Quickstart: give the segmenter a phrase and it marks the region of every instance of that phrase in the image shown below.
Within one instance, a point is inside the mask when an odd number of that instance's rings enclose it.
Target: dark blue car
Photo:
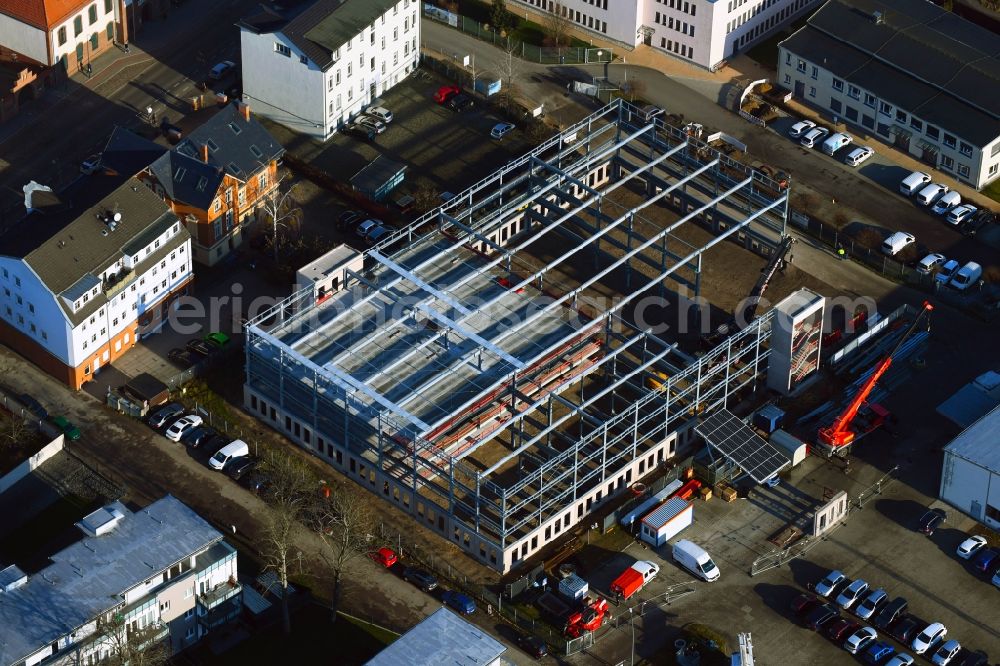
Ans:
[[[1000,550],[994,548],[990,548],[982,551],[977,555],[973,561],[973,565],[979,572],[987,573],[1000,562]]]
[[[462,614],[471,614],[475,612],[476,608],[474,600],[466,594],[449,590],[442,593],[442,601],[447,605]]]
[[[885,641],[879,641],[869,647],[864,656],[865,661],[870,664],[878,664],[889,658],[895,651],[894,647],[889,643]]]

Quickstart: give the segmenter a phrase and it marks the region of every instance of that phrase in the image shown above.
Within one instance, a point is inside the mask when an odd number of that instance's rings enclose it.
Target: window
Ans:
[[[973,153],[973,149],[972,146],[964,142],[960,142],[960,150],[961,154],[967,156],[971,157]]]
[[[876,104],[876,100],[875,96],[869,93],[865,93],[864,97],[864,101],[865,105],[875,109]]]
[[[786,51],[786,56],[785,61],[786,65],[791,65],[792,63],[792,57],[791,53],[787,52]]]
[[[959,164],[958,168],[958,172],[961,177],[968,178],[970,173],[970,169],[968,165]]]
[[[370,70],[374,72],[376,68],[376,60],[373,56],[370,60]]]
[[[215,199],[214,204],[214,212],[218,213],[221,209],[221,205],[222,203],[221,199]]]
[[[393,37],[394,41],[398,41],[398,28],[394,28],[393,33]]]
[[[910,126],[917,131],[922,131],[923,127],[923,123],[915,117],[911,116],[910,121]]]
[[[106,27],[106,37],[108,41],[113,41],[114,37],[114,23],[109,21]]]
[[[66,43],[67,36],[65,27],[60,27],[57,33],[58,45],[61,46]]]
[[[816,96],[816,89],[814,86],[810,86],[809,91],[809,96],[815,98]]]
[[[940,166],[944,169],[951,171],[954,170],[954,158],[947,156],[942,156]]]
[[[282,44],[278,42],[274,42],[274,48],[275,52],[290,58],[291,54],[290,48],[286,45]]]
[[[908,114],[904,111],[900,109],[896,109],[895,118],[897,122],[902,123],[906,123],[908,119]]]
[[[811,78],[815,80],[818,79],[818,69],[816,66],[812,66],[811,69]]]
[[[989,167],[988,174],[990,176],[992,176],[996,174],[998,170],[998,164],[994,164]],[[43,339],[45,339],[45,334],[44,332],[42,333]]]
[[[940,132],[937,128],[933,126],[928,124],[924,130],[925,135],[934,140],[939,140],[940,136]]]
[[[74,25],[74,36],[77,37],[82,33],[83,25],[82,16],[77,16],[74,20],[73,27]]]
[[[889,104],[885,102],[881,102],[879,108],[880,113],[887,116],[891,116],[893,111],[893,107]]]
[[[860,89],[855,86],[849,86],[848,95],[855,99],[860,99]]]
[[[98,14],[97,9],[97,5],[93,3],[88,9],[88,16],[89,24],[92,25],[96,23]]]
[[[943,137],[943,142],[945,146],[951,148],[955,148],[957,144],[957,138],[949,134],[945,133]]]
[[[104,10],[105,14],[111,13],[113,8],[113,0],[105,0],[104,3]]]
[[[300,63],[303,64],[308,64],[308,60],[307,56],[303,55],[301,55],[300,58]]]
[[[347,63],[347,69],[346,74],[349,78],[352,74],[352,67],[351,63]]]
[[[834,78],[832,81],[832,85],[835,90],[842,91],[844,90],[844,83],[841,79]]]
[[[267,187],[268,181],[268,176],[267,172],[262,172],[258,177],[258,185],[259,189],[263,189]]]

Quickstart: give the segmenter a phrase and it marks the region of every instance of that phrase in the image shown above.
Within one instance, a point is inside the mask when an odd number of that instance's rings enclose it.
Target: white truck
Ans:
[[[721,576],[720,571],[706,551],[696,544],[684,538],[674,543],[672,551],[673,560],[698,577],[708,582],[713,582]]]

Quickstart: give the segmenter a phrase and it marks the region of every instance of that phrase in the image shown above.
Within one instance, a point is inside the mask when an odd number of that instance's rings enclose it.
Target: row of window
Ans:
[[[740,47],[796,13],[803,8],[814,2],[816,0],[795,0],[762,22],[746,35],[742,36],[735,44],[736,48]],[[733,32],[752,19],[778,2],[780,0],[765,0],[760,4],[747,10],[727,23],[726,34]],[[742,5],[736,5],[737,8]]]
[[[607,23],[584,12],[570,9],[564,4],[550,0],[523,0],[527,3],[545,11],[559,15],[584,27],[607,34]],[[583,0],[588,4],[593,6],[597,9],[608,10],[608,0]]]
[[[693,58],[693,48],[687,45],[664,38],[661,38],[661,48],[689,59]]]
[[[98,20],[98,4],[94,3],[87,9],[88,25],[93,26]],[[82,14],[75,17],[73,23],[74,37],[79,37],[83,31],[83,17]],[[57,42],[59,46],[63,46],[67,40],[67,30],[64,25],[57,30]],[[111,14],[113,10],[113,0],[104,0],[104,14]]]
[[[655,18],[655,22],[665,26],[672,30],[676,30],[686,35],[694,37],[695,33],[695,26],[686,22],[663,15],[656,11]]]
[[[669,8],[678,10],[693,17],[696,16],[696,6],[694,2],[689,2],[686,0],[657,0],[658,3],[669,6]]]

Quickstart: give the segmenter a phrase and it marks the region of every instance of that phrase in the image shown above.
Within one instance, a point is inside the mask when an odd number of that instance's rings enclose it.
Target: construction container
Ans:
[[[678,497],[672,497],[642,519],[641,539],[655,547],[661,546],[693,522],[693,509],[691,503]]]
[[[589,584],[583,579],[575,574],[573,574],[559,581],[558,588],[559,593],[568,599],[575,600],[581,600],[586,596],[589,589]]]
[[[752,425],[762,430],[766,433],[771,433],[782,426],[785,412],[773,404],[768,404],[759,409],[753,414],[752,421]]]
[[[807,454],[807,444],[784,430],[779,429],[772,433],[769,442],[791,462],[792,467],[796,466],[804,460]]]
[[[681,488],[683,482],[679,480],[674,480],[666,485],[662,490],[656,493],[644,501],[639,503],[633,508],[624,513],[619,521],[622,526],[631,526],[636,520],[640,520],[645,514],[664,501]]]

